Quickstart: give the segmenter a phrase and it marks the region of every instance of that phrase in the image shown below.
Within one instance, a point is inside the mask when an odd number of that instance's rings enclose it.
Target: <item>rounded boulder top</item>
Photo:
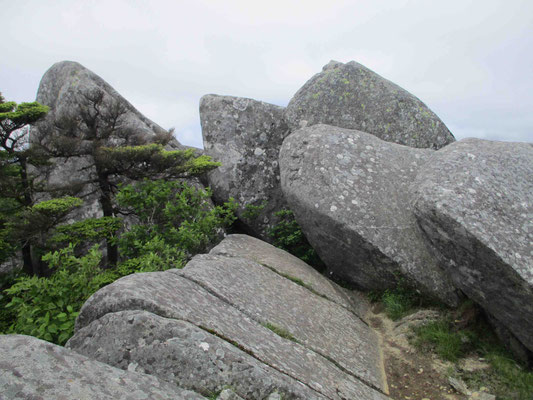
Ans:
[[[455,141],[454,137],[437,115],[430,110],[422,101],[397,85],[358,63],[352,61],[345,64],[337,61],[330,61],[321,72],[315,75],[294,95],[285,111],[285,119],[292,130],[317,124],[326,124],[343,128],[360,130],[374,135],[383,140],[413,147],[439,149]]]

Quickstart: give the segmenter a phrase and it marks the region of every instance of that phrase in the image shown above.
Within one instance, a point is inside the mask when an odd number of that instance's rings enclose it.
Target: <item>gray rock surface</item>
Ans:
[[[282,188],[287,200],[306,236],[328,268],[328,272],[365,289],[384,289],[394,287],[400,276],[423,292],[450,305],[457,305],[458,297],[453,287],[428,250],[413,214],[410,199],[409,185],[434,151],[427,149],[417,149],[383,141],[372,135],[362,132],[324,125],[315,125],[294,132],[285,140],[280,153],[280,165]]]
[[[90,155],[72,157],[55,157],[50,160],[50,165],[39,167],[39,181],[46,185],[48,192],[41,193],[37,193],[36,197],[38,201],[46,200],[59,195],[65,187],[73,188],[72,194],[83,199],[83,206],[75,209],[69,214],[69,218],[75,221],[90,218],[98,218],[103,216],[103,212],[100,203],[100,196],[97,184],[93,183],[97,178],[96,168],[94,164],[94,158]]]
[[[285,278],[263,266],[245,258],[229,258],[210,254],[195,256],[182,271],[182,275],[198,283],[264,326],[270,324],[287,332],[303,345],[324,356],[335,361],[350,373],[379,388],[383,381],[379,367],[379,348],[377,336],[365,323],[344,308],[311,292],[300,284]]]
[[[243,400],[242,397],[238,396],[233,390],[229,389],[224,389],[217,398],[217,400]]]
[[[344,64],[339,62],[331,61],[321,72],[315,75],[294,95],[286,109],[285,117],[292,130],[317,124],[325,124],[368,132],[386,141],[393,142],[413,147],[438,149],[456,140],[442,121],[421,101],[410,93],[360,64],[353,61]]]
[[[204,95],[200,102],[200,116],[205,153],[223,165],[208,174],[208,181],[217,202],[227,201],[232,196],[240,204],[236,214],[250,231],[264,240],[270,240],[268,229],[278,221],[273,214],[286,206],[280,186],[279,179],[278,154],[283,140],[290,132],[283,118],[283,108],[278,106],[246,98],[212,95]],[[246,212],[247,207],[261,207],[253,216]]]
[[[152,376],[129,371],[125,371],[91,359],[68,349],[29,336],[15,335],[0,335],[0,398],[8,400],[47,399],[88,399],[111,400],[120,399],[143,400],[162,399],[174,400],[181,399],[185,400],[204,399],[204,397],[158,379]]]
[[[32,127],[30,141],[33,146],[42,145],[48,148],[53,137],[55,143],[61,142],[62,154],[70,157],[58,157],[51,160],[52,165],[39,167],[38,173],[40,182],[46,186],[46,191],[37,195],[38,200],[47,200],[52,194],[57,196],[63,190],[84,200],[84,205],[68,215],[73,220],[103,216],[103,211],[100,202],[101,192],[95,180],[97,176],[94,160],[94,138],[86,136],[94,130],[83,122],[81,116],[82,110],[88,111],[93,115],[100,115],[96,125],[101,145],[111,146],[136,145],[156,141],[160,138],[166,136],[168,132],[144,116],[114,89],[100,77],[77,62],[64,61],[54,64],[44,75],[40,83],[36,100],[42,104],[49,106],[50,110],[45,118]],[[86,96],[97,91],[103,94],[101,106],[97,112],[86,104]],[[180,149],[184,148],[175,138],[166,145],[170,149]],[[109,115],[120,108],[123,110],[113,122],[109,122]],[[121,181],[120,177],[110,176],[115,185]]]
[[[67,346],[82,354],[121,369],[145,373],[203,394],[216,393],[228,385],[233,391],[220,397],[232,399],[263,399],[280,389],[290,397],[305,396],[311,398],[323,398],[310,390],[306,390],[295,380],[264,364],[238,347],[207,331],[183,320],[163,318],[149,312],[136,310],[111,313],[93,322],[81,330],[69,341]]]
[[[42,122],[37,125],[37,129],[32,130],[32,135],[36,137],[34,141],[40,136],[39,125],[53,124],[59,122],[63,117],[79,118],[79,105],[83,98],[82,94],[98,89],[104,92],[104,101],[109,102],[113,101],[125,107],[127,112],[121,119],[121,127],[128,131],[130,136],[123,138],[114,138],[116,144],[125,144],[132,140],[132,136],[151,138],[159,134],[163,134],[167,131],[144,116],[137,110],[113,88],[100,77],[77,62],[63,61],[55,64],[47,70],[41,80],[36,99],[39,103],[49,106],[50,110]],[[182,147],[175,139],[173,143],[173,147]]]
[[[516,143],[496,142],[477,139],[466,139],[455,143],[433,154],[430,160],[419,173],[414,184],[414,211],[421,227],[438,254],[455,285],[511,331],[529,350],[533,350],[533,145],[528,143]]]
[[[265,371],[277,370],[280,374],[270,374],[268,380],[254,380],[255,386],[236,388],[239,395],[248,391],[266,393],[276,385],[283,398],[386,399],[382,392],[386,386],[381,368],[381,359],[375,335],[367,325],[341,305],[326,299],[250,259],[210,254],[196,257],[184,270],[129,275],[96,292],[84,305],[78,318],[76,333],[68,344],[76,350],[85,348],[99,357],[112,357],[125,365],[120,356],[130,341],[140,361],[131,358],[133,352],[129,352],[129,364],[136,363],[141,367],[164,370],[169,356],[161,357],[163,366],[158,366],[158,357],[148,358],[148,352],[157,353],[155,343],[173,343],[160,351],[178,358],[179,348],[170,337],[179,333],[168,334],[170,327],[185,326],[191,341],[200,339],[214,348],[227,349],[227,342],[243,352],[223,352],[227,355],[213,372],[222,376],[211,376],[211,385],[232,384],[232,360],[241,360],[255,369],[247,376],[258,376]],[[130,310],[141,310],[171,320],[160,323],[167,327],[133,334],[132,340],[124,337],[108,344],[110,335],[105,332],[124,331],[125,318],[112,317],[111,314]],[[291,332],[297,341],[293,341],[266,327],[267,322]],[[142,348],[149,340],[150,332],[161,337],[152,341],[153,349],[149,351]],[[192,359],[203,362],[196,347],[192,353]],[[175,374],[174,378],[182,387],[187,387]],[[152,326],[157,318],[151,317],[147,326]],[[198,369],[192,368],[185,370],[194,375]],[[136,342],[137,334],[147,339]],[[199,377],[208,376],[201,369]],[[225,344],[208,335],[224,340]],[[106,350],[98,353],[99,346]],[[241,278],[233,273],[243,273]]]
[[[345,293],[343,289],[330,280],[326,279],[317,271],[309,267],[305,262],[285,251],[275,247],[265,242],[247,235],[237,234],[233,234],[228,236],[219,244],[210,251],[210,254],[223,256],[248,258],[271,269],[280,275],[285,277],[294,281],[298,281],[307,288],[332,301],[349,309],[356,308],[356,314],[362,318],[368,310],[368,301],[363,298],[354,301]]]

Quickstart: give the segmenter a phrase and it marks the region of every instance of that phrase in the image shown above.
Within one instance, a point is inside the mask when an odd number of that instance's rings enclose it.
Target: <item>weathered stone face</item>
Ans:
[[[187,400],[206,399],[201,395],[181,388],[152,376],[116,368],[79,354],[71,350],[29,336],[17,335],[0,335],[0,391],[2,399],[96,399],[107,400],[122,399],[143,400],[150,399]]]
[[[256,262],[274,270],[280,275],[300,280],[306,287],[324,297],[346,308],[356,308],[357,315],[364,316],[368,310],[366,302],[360,300],[355,305],[346,294],[344,290],[315,270],[310,268],[305,262],[285,251],[255,238],[246,235],[238,234],[234,234],[228,236],[219,244],[211,250],[210,254],[231,257],[240,257],[250,259]]]
[[[37,200],[48,199],[51,194],[50,190],[68,190],[69,194],[77,196],[84,200],[84,204],[69,214],[70,221],[94,217],[102,217],[103,211],[100,202],[102,194],[97,182],[98,178],[94,158],[95,138],[87,136],[92,129],[82,122],[81,114],[86,111],[98,116],[95,129],[103,138],[98,138],[98,146],[118,146],[143,144],[168,135],[165,130],[144,116],[104,80],[78,63],[69,61],[64,61],[55,64],[46,72],[41,80],[37,96],[37,101],[50,107],[48,114],[32,128],[30,140],[34,146],[38,144],[49,146],[52,136],[56,142],[61,142],[62,156],[52,159],[52,165],[39,167],[40,182],[46,186],[46,192],[37,194]],[[97,112],[91,107],[87,107],[87,97],[99,92],[103,95]],[[173,139],[168,143],[167,148],[184,148],[177,140]],[[121,177],[113,176],[109,178],[116,184],[121,181]],[[116,121],[109,122],[110,115],[118,116]],[[112,133],[107,138],[107,131]]]
[[[98,218],[103,216],[103,212],[100,203],[100,193],[96,183],[97,175],[93,157],[89,155],[84,155],[73,157],[58,157],[50,159],[50,165],[39,167],[40,181],[46,184],[47,190],[53,192],[37,193],[37,200],[45,200],[51,198],[56,193],[55,190],[61,191],[63,188],[67,187],[72,190],[72,194],[83,199],[83,206],[75,209],[69,214],[70,220],[76,221],[88,218]]]
[[[294,132],[286,139],[280,152],[280,164],[282,187],[287,200],[308,240],[328,267],[328,271],[365,289],[384,289],[394,287],[400,276],[425,293],[453,306],[459,299],[453,287],[428,250],[411,209],[409,186],[422,166],[426,163],[433,151],[428,149],[416,149],[383,141],[372,135],[362,132],[324,125],[317,125]]]
[[[282,258],[271,258],[265,266],[238,255],[235,243],[225,246],[223,241],[213,254],[197,256],[182,270],[129,275],[96,292],[84,305],[77,321],[76,335],[67,343],[71,348],[122,368],[135,368],[194,390],[231,385],[239,396],[246,398],[265,398],[279,394],[284,398],[299,399],[362,399],[385,400],[386,385],[382,373],[378,341],[374,331],[344,305],[322,296],[318,290],[326,285],[316,284],[316,291],[305,285],[317,278],[309,265],[307,277],[302,267],[296,267],[301,285],[294,276],[285,277],[279,272],[286,270]],[[271,247],[265,243],[265,249],[254,239],[249,238],[256,257]],[[248,242],[245,236],[239,236],[241,245]],[[225,247],[227,254],[220,253]]]
[[[400,87],[354,61],[344,64],[339,62],[331,61],[322,71],[314,76],[294,95],[286,109],[285,118],[292,131],[300,128],[317,124],[325,124],[368,132],[383,140],[413,147],[438,149],[456,140],[444,124],[423,102]]]
[[[456,286],[515,334],[524,345],[533,351],[533,145],[526,143],[513,143],[497,142],[475,139],[465,139],[435,153],[418,175],[414,184],[414,211],[420,225],[430,242],[441,257],[446,270]]]
[[[123,311],[107,314],[81,330],[69,341],[68,346],[74,348],[77,352],[122,369],[145,373],[176,384],[205,393],[214,393],[227,386],[231,387],[247,399],[264,399],[281,388],[289,394],[298,385],[295,380],[266,365],[227,341],[203,329],[183,320],[161,317],[147,311]],[[308,391],[309,398],[324,399]]]
[[[129,132],[127,137],[112,137],[110,141],[115,145],[128,144],[135,140],[152,138],[159,134],[164,134],[166,131],[158,125],[144,116],[103,79],[77,62],[63,61],[55,64],[45,73],[40,83],[36,99],[39,103],[49,106],[50,110],[42,122],[38,122],[37,129],[31,130],[34,137],[31,141],[35,141],[42,135],[38,127],[49,124],[53,126],[66,117],[74,119],[79,118],[80,105],[83,101],[83,94],[87,94],[95,90],[103,91],[104,96],[103,101],[109,104],[119,105],[125,108],[126,112],[121,119],[120,124],[121,130]],[[174,147],[182,147],[175,139],[172,143]]]
[[[270,104],[250,99],[228,96],[206,95],[200,100],[200,115],[205,153],[223,165],[208,174],[208,181],[216,200],[220,202],[226,201],[231,197],[235,198],[239,204],[237,214],[247,228],[254,234],[265,240],[271,240],[267,232],[277,220],[273,214],[286,206],[280,186],[279,179],[278,154],[283,140],[290,131],[283,119],[283,108]],[[262,207],[252,214],[246,212],[248,206]]]

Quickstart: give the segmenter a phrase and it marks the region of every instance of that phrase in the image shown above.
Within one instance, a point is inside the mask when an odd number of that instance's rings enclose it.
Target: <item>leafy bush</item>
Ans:
[[[3,286],[10,286],[0,294],[0,305],[6,305],[0,312],[0,329],[6,333],[19,333],[33,336],[62,345],[72,336],[75,320],[84,302],[97,290],[123,276],[138,272],[149,272],[183,267],[188,257],[202,250],[219,235],[221,228],[233,222],[236,205],[232,201],[223,206],[212,207],[209,202],[210,192],[190,186],[184,182],[146,181],[123,187],[116,198],[118,202],[136,221],[129,231],[117,237],[122,224],[121,219],[109,217],[94,218],[56,227],[50,242],[57,246],[68,243],[65,248],[45,254],[42,259],[53,273],[50,277],[22,276],[10,280]],[[108,269],[99,268],[103,257],[96,244],[82,257],[75,254],[77,246],[91,242],[99,242],[103,239],[117,240],[124,260],[115,267]],[[71,199],[67,201],[49,203],[55,207],[65,207],[78,202]]]
[[[316,252],[309,243],[295,219],[292,210],[283,209],[275,213],[274,215],[280,218],[280,222],[273,227],[269,233],[273,239],[273,243],[275,246],[285,250],[299,258],[319,271],[325,271],[325,265]]]
[[[222,206],[212,207],[209,202],[211,195],[209,190],[199,189],[184,182],[156,180],[145,180],[139,183],[122,187],[117,196],[117,203],[128,213],[134,214],[138,220],[119,240],[119,250],[123,258],[136,258],[152,253],[162,255],[172,261],[179,260],[204,250],[220,233],[221,228],[230,224],[235,220],[234,212],[237,204],[231,201]]]
[[[113,240],[118,232],[122,227],[122,219],[113,217],[103,217],[99,218],[89,218],[69,224],[59,226],[55,228],[55,233],[51,238],[49,242],[57,246],[60,245],[67,246],[70,242],[75,246],[82,244],[94,243],[95,244],[103,240]]]
[[[78,258],[73,255],[73,245],[61,250],[48,254],[42,258],[55,271],[51,277],[23,276],[16,279],[16,283],[4,291],[10,298],[10,302],[6,306],[14,316],[14,320],[6,332],[30,335],[59,344],[64,344],[72,334],[75,320],[79,310],[85,301],[97,290],[102,286],[116,278],[112,276],[104,280],[100,275],[106,273],[99,268],[102,255],[95,246],[84,257]]]
[[[257,218],[267,205],[267,201],[265,200],[259,205],[247,204],[245,205],[244,210],[241,215],[243,219],[253,220]]]

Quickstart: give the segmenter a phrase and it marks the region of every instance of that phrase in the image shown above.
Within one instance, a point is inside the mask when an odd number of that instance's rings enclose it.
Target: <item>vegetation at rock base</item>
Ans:
[[[413,342],[420,351],[428,351],[436,353],[440,358],[453,362],[455,366],[450,371],[451,376],[462,379],[469,388],[477,389],[484,386],[499,399],[514,400],[529,400],[533,391],[533,372],[527,369],[513,358],[500,342],[478,307],[470,301],[466,301],[459,309],[447,312],[442,319],[427,324],[414,329],[416,335]],[[479,358],[488,362],[490,367],[472,371],[463,370],[460,366],[460,361],[468,356]]]
[[[273,243],[275,246],[287,251],[299,258],[319,271],[324,271],[326,267],[316,252],[309,243],[303,232],[294,217],[294,213],[290,210],[284,209],[273,214],[280,219],[280,222],[271,228],[269,234],[273,239]]]
[[[166,150],[163,146],[171,140],[171,133],[154,135],[148,142],[125,125],[126,106],[106,97],[100,89],[82,93],[78,114],[41,122],[39,136],[28,145],[28,130],[20,130],[43,117],[49,108],[36,103],[6,103],[0,95],[0,263],[19,256],[21,250],[25,270],[1,276],[0,285],[0,333],[17,333],[30,335],[63,345],[73,333],[75,319],[82,305],[97,290],[123,276],[133,273],[179,268],[193,255],[203,250],[221,234],[223,228],[233,222],[236,204],[232,201],[214,208],[210,202],[210,192],[182,178],[194,178],[220,165],[207,156],[197,155],[193,149]],[[51,157],[75,157],[90,156],[97,177],[87,175],[87,181],[75,187],[47,188],[45,179],[38,179],[39,167],[48,165]],[[93,185],[97,191],[104,216],[64,223],[72,210],[83,205],[83,200],[75,196],[80,186]],[[130,184],[122,184],[126,179]]]
[[[405,279],[398,277],[396,287],[392,289],[387,289],[383,291],[372,291],[367,294],[371,302],[380,302],[383,306],[386,314],[391,320],[395,321],[407,315],[417,308],[424,306],[433,306],[442,307],[442,305],[424,296],[412,287],[406,283]]]
[[[97,290],[121,277],[132,273],[159,271],[171,268],[181,268],[189,257],[203,250],[220,233],[220,229],[232,223],[235,218],[233,213],[236,207],[233,201],[223,206],[211,207],[208,202],[210,192],[179,181],[146,180],[120,188],[117,201],[125,213],[138,221],[119,235],[120,220],[112,218],[89,219],[58,226],[50,240],[53,244],[69,243],[64,247],[47,253],[42,258],[52,273],[49,277],[23,275],[9,279],[0,298],[0,302],[4,307],[0,312],[0,327],[2,333],[18,333],[30,335],[59,344],[64,344],[73,333],[75,319],[84,302]],[[96,244],[82,255],[74,254],[80,244],[97,243],[104,237],[115,239],[123,261],[106,269],[101,268],[103,259],[100,245]],[[48,202],[63,210],[55,199]]]

